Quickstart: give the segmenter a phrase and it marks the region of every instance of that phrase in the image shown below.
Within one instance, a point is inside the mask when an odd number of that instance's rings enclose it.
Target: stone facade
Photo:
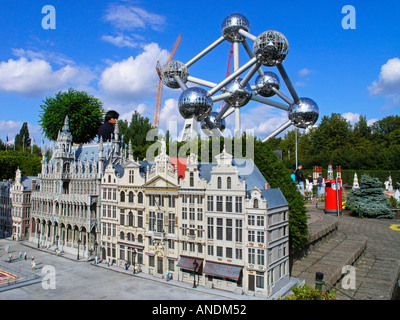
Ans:
[[[0,184],[0,237],[9,237],[12,233],[12,214],[11,216],[12,208],[12,203],[10,193],[13,182],[12,180],[8,180],[4,179]]]
[[[101,142],[78,146],[72,146],[67,118],[58,138],[56,148],[51,159],[42,161],[41,190],[33,194],[31,241],[49,245],[58,245],[61,250],[77,254],[80,239],[79,253],[83,254],[95,254],[104,261],[137,272],[144,272],[160,278],[168,277],[180,281],[243,294],[268,297],[289,282],[289,248],[288,203],[279,189],[269,189],[267,182],[252,160],[235,159],[225,151],[215,157],[216,163],[200,163],[193,154],[186,159],[175,159],[179,164],[172,162],[166,151],[165,142],[161,142],[160,152],[152,162],[133,160],[131,147],[124,151],[116,127],[114,140],[106,144]]]
[[[72,145],[72,136],[69,129],[69,121],[67,116],[61,132],[59,133],[55,148],[49,161],[43,157],[42,164],[42,170],[39,176],[41,183],[40,191],[32,193],[32,212],[30,241],[43,246],[57,245],[62,251],[74,254],[79,253],[83,256],[94,254],[98,250],[100,231],[100,189],[101,179],[104,174],[104,168],[110,163],[117,165],[123,161],[121,142],[118,135],[118,128],[116,128],[115,139],[110,142],[104,144],[101,140],[97,143],[76,146]]]
[[[28,239],[30,231],[31,209],[31,200],[32,192],[39,190],[40,186],[40,180],[36,177],[26,177],[21,175],[21,171],[17,168],[16,174],[15,181],[12,186],[10,191],[10,195],[12,202],[12,210],[11,214],[12,218],[12,232],[13,238],[17,240],[24,239]]]
[[[195,155],[189,156],[185,163],[185,172],[180,174],[169,158],[163,145],[153,164],[146,161],[135,161],[130,155],[122,167],[114,168],[111,164],[106,168],[101,187],[103,197],[101,201],[102,245],[102,258],[123,268],[135,269],[161,278],[169,277],[181,281],[218,289],[231,291],[236,293],[268,297],[289,282],[289,254],[288,205],[279,189],[268,189],[267,182],[251,160],[248,160],[244,167],[237,166],[232,156],[224,151],[216,157],[216,163],[198,163]]]

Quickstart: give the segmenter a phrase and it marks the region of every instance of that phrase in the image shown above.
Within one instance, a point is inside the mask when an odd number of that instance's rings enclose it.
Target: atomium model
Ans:
[[[244,31],[250,32],[250,25],[247,19],[247,18],[240,14],[233,14],[224,19],[221,29],[224,38],[230,42],[240,42],[246,39],[244,37],[237,32],[241,29],[246,30]]]
[[[162,79],[164,84],[170,88],[176,89],[181,87],[175,77],[179,77],[185,84],[187,82],[187,78],[189,74],[187,67],[181,62],[172,60],[163,67],[162,72]]]
[[[225,99],[225,102],[229,104],[234,107],[241,107],[247,104],[248,103],[250,99],[252,94],[250,85],[246,84],[245,86],[241,86],[240,82],[243,80],[239,78],[228,83],[222,91],[225,93],[229,93],[230,95],[229,97]]]
[[[214,129],[218,129],[221,133],[225,130],[226,126],[226,122],[225,119],[218,119],[217,121],[216,116],[217,118],[218,114],[217,112],[211,112],[210,116],[201,122],[201,128],[203,132],[210,136],[212,135],[212,130]]]
[[[194,136],[193,131],[197,128],[196,121],[201,122],[201,128],[206,135],[220,136],[226,126],[225,119],[234,112],[235,118],[235,134],[241,134],[241,121],[240,110],[251,101],[256,101],[288,112],[288,121],[273,132],[262,141],[265,141],[277,135],[292,125],[301,128],[306,128],[315,124],[318,119],[319,111],[317,104],[309,98],[299,98],[282,64],[289,52],[289,43],[285,36],[278,31],[270,30],[261,33],[257,36],[250,34],[250,23],[243,15],[236,13],[225,18],[221,27],[222,36],[186,63],[178,61],[170,61],[163,69],[161,73],[164,84],[171,88],[181,88],[182,92],[178,103],[180,113],[185,120],[185,124],[180,140],[186,140]],[[217,83],[194,77],[189,74],[189,68],[218,46],[225,41],[233,43],[234,71]],[[276,67],[291,96],[290,98],[280,91],[281,83],[278,75],[273,72],[263,70],[262,66],[269,68]],[[249,57],[249,61],[240,66],[239,49],[241,43]],[[217,112],[212,110],[213,106],[218,101],[224,101],[225,105]],[[193,83],[210,89],[208,91],[200,87],[192,87],[188,88],[187,83]],[[283,103],[268,99],[268,97],[276,96],[282,99]],[[252,48],[246,41],[253,41]],[[255,80],[251,79],[258,74]]]
[[[212,108],[213,103],[211,98],[207,96],[207,91],[201,88],[197,87],[193,87],[185,90],[181,95],[178,103],[180,112],[183,118],[186,119],[194,118],[198,121],[202,121],[211,114]]]
[[[291,105],[289,109],[289,119],[292,121],[294,125],[300,128],[306,128],[313,125],[317,121],[319,114],[318,107],[316,103],[312,100],[308,98],[300,98],[298,102]]]
[[[275,73],[271,72],[264,72],[264,75],[260,75],[256,78],[255,83],[258,87],[256,90],[256,93],[264,97],[271,97],[275,95],[274,87],[277,90],[281,89],[280,88],[280,82],[279,78]]]

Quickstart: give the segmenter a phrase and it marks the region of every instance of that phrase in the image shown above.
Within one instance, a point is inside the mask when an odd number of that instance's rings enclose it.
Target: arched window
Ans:
[[[259,203],[258,199],[254,199],[253,206],[255,208],[259,208]]]
[[[138,203],[142,204],[143,202],[143,194],[144,193],[140,192],[138,194]]]
[[[222,189],[222,181],[221,177],[218,177],[217,182],[217,187],[218,189]]]
[[[128,225],[132,227],[133,227],[133,219],[134,221],[133,217],[133,213],[131,212],[129,212],[128,217]]]
[[[134,196],[132,191],[130,191],[129,194],[129,202],[132,203],[134,202],[133,198]]]
[[[231,189],[231,177],[227,177],[227,189]]]
[[[120,202],[125,202],[125,192],[123,191],[121,191],[120,196]]]
[[[192,172],[190,172],[190,187],[194,187],[194,173]]]
[[[125,239],[124,232],[120,232],[120,240],[124,240]]]
[[[138,236],[138,241],[139,243],[143,243],[143,237],[140,233]]]

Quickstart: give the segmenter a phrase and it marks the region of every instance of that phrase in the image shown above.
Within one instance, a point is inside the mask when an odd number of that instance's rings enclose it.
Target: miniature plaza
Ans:
[[[39,300],[67,300],[71,299],[88,300],[146,300],[150,299],[163,300],[266,300],[262,298],[233,294],[228,291],[208,289],[202,286],[193,287],[189,284],[174,280],[167,281],[144,273],[135,274],[115,266],[108,266],[103,260],[96,266],[93,260],[89,262],[82,258],[78,262],[75,256],[67,254],[57,257],[52,250],[40,249],[35,245],[26,241],[14,241],[3,238],[0,242],[0,269],[7,269],[8,273],[34,275],[38,279],[18,282],[9,286],[4,284],[0,285],[0,300],[34,299]],[[400,219],[389,220],[361,219],[344,214],[338,218],[324,214],[321,208],[315,208],[315,204],[308,204],[309,215],[310,243],[326,237],[326,239],[309,251],[307,255],[295,261],[292,272],[292,285],[305,281],[309,286],[314,287],[315,272],[323,272],[327,282],[336,278],[337,298],[341,300],[383,300],[398,299],[398,280],[400,261],[400,253],[393,244],[400,242],[400,231],[392,226],[400,226]],[[355,273],[355,289],[344,290],[341,286],[340,276],[342,265],[354,259]],[[56,274],[55,289],[43,289],[42,280],[45,275],[41,270],[48,265],[53,266]],[[5,249],[9,244],[13,259],[9,265]],[[20,251],[27,252],[27,260],[20,260],[18,256]],[[37,262],[36,270],[32,271],[31,266],[32,255]],[[278,295],[269,299],[277,299]],[[345,258],[346,253],[351,259]]]

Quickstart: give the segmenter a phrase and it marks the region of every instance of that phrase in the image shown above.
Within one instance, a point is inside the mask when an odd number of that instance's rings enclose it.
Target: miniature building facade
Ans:
[[[217,163],[201,163],[193,153],[186,159],[175,159],[179,164],[172,162],[166,151],[165,142],[161,142],[160,151],[153,162],[133,160],[131,146],[123,151],[116,126],[114,139],[106,145],[101,142],[76,147],[72,146],[67,118],[59,136],[56,149],[51,159],[42,161],[41,190],[33,194],[32,224],[30,241],[59,246],[62,251],[77,254],[78,245],[82,255],[96,254],[102,260],[120,267],[165,278],[191,283],[241,294],[269,297],[289,282],[289,210],[288,203],[279,189],[266,188],[267,182],[252,160],[235,159],[225,151],[215,157]]]
[[[17,169],[14,183],[13,183],[10,191],[10,195],[12,203],[11,215],[12,217],[12,232],[13,238],[17,240],[22,239],[28,239],[30,231],[29,230],[30,226],[31,214],[31,200],[32,192],[39,190],[40,186],[40,182],[38,177],[34,177],[30,176],[26,177],[21,175],[21,171]]]

